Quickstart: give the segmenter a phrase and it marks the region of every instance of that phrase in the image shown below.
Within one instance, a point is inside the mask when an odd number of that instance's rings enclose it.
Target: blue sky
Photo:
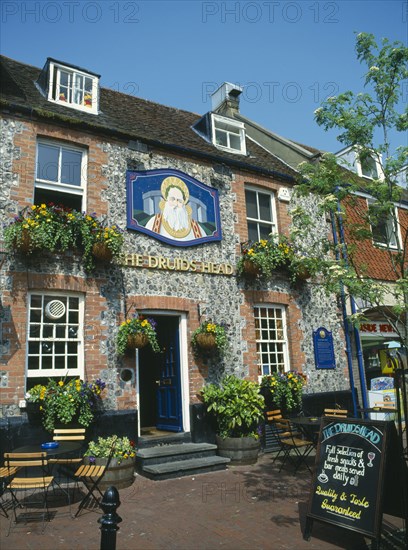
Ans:
[[[335,131],[326,132],[315,124],[313,112],[325,98],[348,89],[358,92],[363,89],[363,68],[355,58],[355,32],[371,32],[379,41],[383,37],[408,43],[408,4],[406,0],[270,1],[113,1],[70,0],[62,1],[1,1],[1,54],[42,68],[48,56],[77,65],[101,74],[101,85],[170,106],[202,114],[211,109],[210,94],[222,82],[227,81],[244,86],[241,102],[241,112],[265,127],[288,138],[326,150],[337,151],[342,147],[337,141]],[[408,83],[405,84],[403,100],[408,101]]]

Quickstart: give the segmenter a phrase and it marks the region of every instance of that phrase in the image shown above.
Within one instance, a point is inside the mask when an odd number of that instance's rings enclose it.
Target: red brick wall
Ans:
[[[281,187],[287,187],[287,185],[282,183],[277,180],[260,175],[256,176],[243,172],[237,172],[232,187],[232,192],[236,194],[236,202],[234,205],[234,211],[237,216],[237,222],[235,227],[235,231],[239,236],[241,242],[245,242],[248,238],[246,215],[245,192],[245,186],[249,185],[273,192],[275,193],[275,203],[277,220],[276,220],[279,233],[289,234],[288,233],[291,220],[288,211],[288,203],[277,199],[278,192]]]
[[[84,335],[85,357],[85,378],[90,380],[100,376],[100,370],[106,363],[106,357],[100,353],[100,339],[103,338],[102,328],[100,324],[100,313],[107,308],[105,299],[100,294],[100,280],[96,281],[91,278],[83,279],[71,276],[20,273],[14,272],[12,276],[13,283],[11,292],[3,293],[3,307],[11,306],[12,317],[10,323],[4,323],[3,327],[5,335],[10,342],[11,354],[8,358],[7,367],[9,373],[8,388],[2,388],[0,393],[2,404],[18,404],[18,401],[24,397],[25,387],[26,338],[27,320],[27,293],[34,291],[54,291],[58,290],[82,293],[86,298],[85,304]]]
[[[398,278],[393,270],[390,258],[390,252],[380,246],[375,246],[370,238],[360,242],[353,241],[347,228],[347,224],[345,224],[345,234],[346,242],[351,243],[355,242],[357,248],[353,253],[353,262],[356,267],[361,266],[367,266],[369,276],[375,279],[387,281],[394,281]],[[352,203],[346,204],[346,215],[349,222],[354,224],[361,224],[362,217],[367,211],[367,202],[365,198],[361,197],[353,197]],[[408,225],[408,211],[399,209],[398,212],[401,230],[402,230],[402,242],[404,242]]]
[[[245,301],[241,308],[241,315],[246,319],[246,328],[243,336],[248,343],[248,352],[244,354],[244,363],[249,364],[249,375],[253,380],[257,379],[258,374],[255,336],[254,313],[254,304],[264,303],[286,306],[286,311],[289,355],[291,368],[300,371],[305,358],[300,346],[303,336],[299,328],[299,321],[301,317],[300,311],[288,294],[268,291],[244,291]],[[245,198],[245,185],[257,186],[261,189],[269,190],[275,193],[275,202],[278,233],[288,234],[291,221],[288,210],[288,203],[277,199],[279,188],[288,186],[277,180],[263,176],[254,177],[253,175],[239,172],[233,184],[233,191],[236,195],[235,211],[237,215],[236,232],[240,237],[241,242],[248,240]]]
[[[21,148],[21,158],[13,163],[13,171],[20,174],[20,185],[12,188],[11,200],[17,201],[20,209],[32,203],[28,202],[34,198],[34,187],[36,156],[36,144],[38,138],[47,138],[60,141],[86,149],[88,153],[87,188],[86,192],[87,200],[87,211],[91,212],[95,211],[102,215],[107,213],[107,203],[101,197],[103,192],[106,188],[106,182],[102,173],[102,166],[107,163],[107,155],[103,152],[101,147],[102,141],[89,134],[67,128],[63,129],[47,124],[36,122],[25,124],[25,129],[15,136],[15,146]]]

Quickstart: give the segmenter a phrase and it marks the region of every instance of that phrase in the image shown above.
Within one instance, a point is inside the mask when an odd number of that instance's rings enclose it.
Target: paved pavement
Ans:
[[[334,549],[363,550],[371,547],[370,541],[357,533],[315,521],[310,541],[303,540],[302,532],[304,527],[310,484],[310,474],[304,469],[295,476],[289,468],[279,473],[278,461],[272,465],[272,455],[261,455],[257,465],[231,467],[225,471],[155,482],[137,475],[132,486],[120,491],[121,504],[117,511],[122,518],[117,535],[116,550],[214,550],[264,550],[287,549],[329,550]],[[85,510],[77,519],[72,519],[66,500],[57,495],[50,505],[54,516],[42,535],[40,523],[12,524],[10,536],[6,536],[9,524],[6,518],[0,517],[0,550],[19,550],[28,549],[39,550],[78,549],[99,550],[101,537],[98,520],[101,515],[101,510]],[[383,523],[391,527],[401,528],[401,522],[396,518],[385,515]],[[397,545],[386,545],[385,548],[402,548]],[[72,508],[75,513],[79,503],[75,503]]]

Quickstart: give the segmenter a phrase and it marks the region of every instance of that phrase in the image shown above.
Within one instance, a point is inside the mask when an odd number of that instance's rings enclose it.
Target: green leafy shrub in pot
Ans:
[[[257,430],[259,422],[263,415],[264,405],[264,399],[260,392],[259,383],[239,378],[233,375],[227,375],[221,381],[219,385],[215,384],[209,384],[205,386],[201,392],[203,400],[207,407],[208,412],[213,416],[217,425],[217,434],[223,438],[230,437],[253,437],[257,439],[259,435]]]

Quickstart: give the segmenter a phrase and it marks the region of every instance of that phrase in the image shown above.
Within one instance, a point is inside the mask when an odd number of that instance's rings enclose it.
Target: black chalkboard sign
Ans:
[[[304,538],[308,540],[310,536],[313,518],[359,532],[369,537],[379,539],[384,500],[384,489],[387,485],[385,473],[387,469],[402,475],[402,485],[406,479],[405,464],[400,459],[401,454],[397,452],[398,440],[394,422],[371,421],[352,419],[338,419],[328,417],[322,419],[316,455],[315,468],[309,502],[306,527]],[[393,503],[398,516],[403,500],[401,482],[393,486],[391,498],[386,498],[387,504]],[[392,462],[387,459],[392,456]]]

